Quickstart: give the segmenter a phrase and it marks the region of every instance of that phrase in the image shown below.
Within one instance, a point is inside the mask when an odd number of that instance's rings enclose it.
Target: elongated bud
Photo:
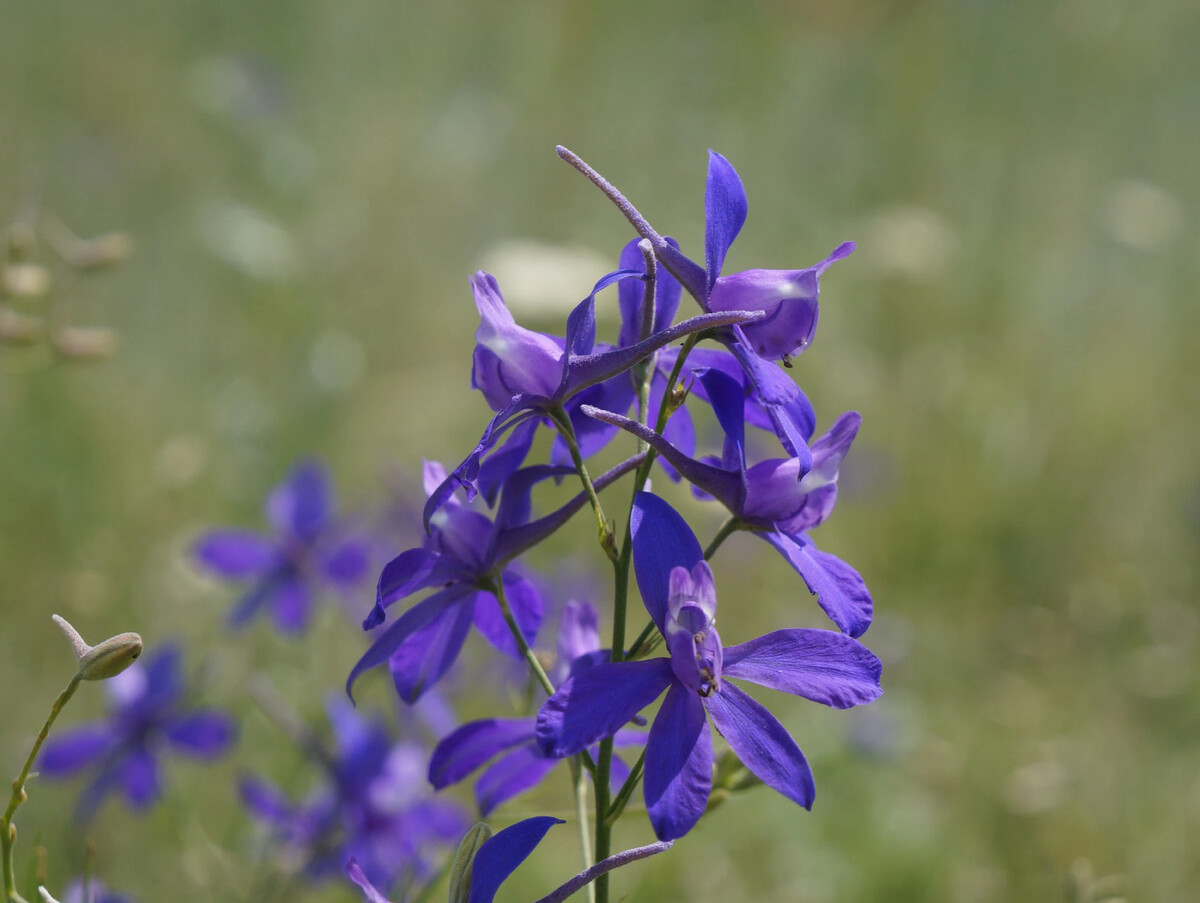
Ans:
[[[87,270],[96,270],[116,265],[130,256],[134,248],[133,238],[127,233],[121,232],[112,232],[87,240],[79,239],[72,243],[65,258],[67,263],[78,269]]]
[[[44,330],[44,325],[42,319],[32,316],[23,315],[4,307],[0,307],[0,344],[15,346],[31,345],[40,339]]]
[[[469,899],[474,859],[480,848],[494,834],[486,823],[480,822],[473,826],[464,837],[459,846],[450,871],[449,882],[448,903],[468,903]]]
[[[51,282],[48,270],[36,263],[22,262],[4,267],[0,283],[6,295],[21,299],[32,299],[44,296],[49,290]]]
[[[89,646],[71,624],[56,614],[51,617],[64,633],[71,644],[79,665],[79,676],[85,680],[104,680],[115,676],[130,666],[140,655],[143,649],[142,638],[136,633],[123,633],[109,638],[96,646]]]
[[[52,338],[55,349],[63,358],[74,361],[91,361],[104,359],[112,355],[117,345],[117,333],[113,330],[101,327],[83,327],[67,326],[58,331]]]

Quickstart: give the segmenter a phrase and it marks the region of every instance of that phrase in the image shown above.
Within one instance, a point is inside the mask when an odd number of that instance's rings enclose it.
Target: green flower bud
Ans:
[[[80,677],[84,680],[104,680],[115,676],[130,666],[140,655],[143,649],[142,638],[136,633],[124,633],[111,637],[94,647],[87,644],[69,622],[56,614],[51,617],[69,639],[78,662]]]
[[[449,884],[448,903],[468,903],[469,899],[473,864],[476,855],[480,847],[491,837],[493,832],[486,823],[480,822],[473,826],[464,837],[459,846],[450,871]]]

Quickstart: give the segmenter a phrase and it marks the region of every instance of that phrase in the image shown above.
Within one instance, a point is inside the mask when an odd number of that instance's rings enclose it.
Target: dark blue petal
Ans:
[[[62,777],[67,776],[95,762],[111,749],[115,741],[112,727],[102,722],[73,728],[46,742],[38,759],[37,770],[45,777]]]
[[[745,222],[748,208],[744,187],[737,173],[730,163],[720,154],[710,150],[705,199],[705,243],[707,282],[710,290],[720,274],[726,254]]]
[[[515,426],[504,441],[479,467],[477,484],[479,491],[489,506],[494,506],[497,495],[508,478],[523,462],[527,456],[537,432],[540,418],[535,417],[524,420]]]
[[[475,786],[475,796],[481,817],[486,817],[497,807],[512,798],[537,785],[561,760],[544,757],[532,741],[528,744],[517,748],[501,758],[481,775]]]
[[[495,514],[494,522],[498,530],[512,529],[523,525],[528,522],[532,508],[531,494],[534,486],[547,479],[561,477],[574,473],[574,467],[538,465],[519,469],[506,479],[501,493],[500,502]]]
[[[612,735],[657,698],[675,680],[668,659],[657,658],[640,661],[599,664],[572,677],[544,703],[537,717],[536,735],[540,748],[546,755],[559,758],[575,754],[599,740]]]
[[[437,790],[458,782],[499,753],[517,744],[530,741],[534,738],[534,721],[530,718],[515,719],[489,719],[471,722],[459,728],[441,740],[432,753],[428,768],[428,780]]]
[[[705,699],[704,703],[716,727],[745,766],[766,784],[808,810],[815,799],[815,786],[810,768],[803,754],[789,734],[769,711],[734,685],[726,681],[719,690]]]
[[[659,840],[673,840],[686,834],[696,823],[705,811],[712,785],[713,746],[704,706],[699,696],[676,684],[671,687],[651,728],[646,746],[644,796],[651,823]]]
[[[281,632],[288,634],[296,634],[302,632],[308,623],[312,601],[311,591],[298,574],[291,579],[281,582],[275,590],[270,603],[274,621]]]
[[[220,576],[234,579],[265,574],[277,566],[282,556],[273,541],[250,530],[230,529],[211,530],[198,539],[192,550],[196,560],[202,567]]]
[[[642,274],[639,268],[629,270],[619,270],[605,275],[594,286],[591,293],[576,306],[568,317],[565,341],[567,352],[563,357],[563,361],[560,384],[553,396],[560,399],[569,382],[572,358],[589,355],[592,351],[595,343],[595,314],[594,309],[595,295],[604,289],[623,280],[637,278]]]
[[[267,504],[267,517],[276,530],[285,536],[291,536],[306,542],[315,540],[329,520],[333,505],[329,476],[324,466],[316,460],[305,460],[296,465],[282,483],[271,492]]]
[[[236,726],[230,717],[215,711],[196,711],[167,726],[166,733],[168,740],[178,751],[203,759],[212,759],[224,753],[232,743],[236,734]]]
[[[776,548],[800,575],[811,592],[818,596],[818,603],[840,630],[852,637],[861,636],[870,626],[873,614],[873,601],[863,579],[854,568],[832,555],[818,550],[804,535],[794,536],[777,531],[773,533],[761,532],[756,533]]]
[[[481,846],[475,857],[472,869],[471,885],[468,903],[493,903],[495,895],[501,885],[532,852],[552,826],[565,823],[560,819],[544,816],[539,816],[519,822],[497,833]]]
[[[533,583],[510,570],[503,573],[505,593],[513,615],[527,643],[532,646],[536,640],[537,633],[544,616],[544,606],[539,592]],[[474,621],[480,632],[494,648],[515,658],[521,658],[522,654],[494,595],[487,591],[480,591],[476,596]]]
[[[635,496],[631,518],[632,541],[635,573],[639,589],[648,612],[659,628],[663,629],[667,612],[668,592],[671,571],[676,567],[684,567],[690,572],[695,564],[703,558],[703,552],[697,539],[685,521],[667,502],[648,492],[640,492]]]
[[[743,368],[754,389],[757,401],[765,410],[779,439],[791,457],[810,457],[807,444],[815,428],[816,418],[811,403],[795,383],[776,365],[760,357],[745,343],[739,341],[727,345]]]
[[[745,470],[745,429],[744,406],[745,396],[741,381],[717,369],[700,371],[699,377],[705,388],[709,402],[725,434],[722,462],[725,469],[740,471]]]
[[[285,825],[292,821],[295,815],[293,806],[277,787],[269,781],[253,775],[245,775],[239,781],[239,794],[243,803],[256,818],[278,825]]]
[[[743,644],[725,648],[723,670],[725,676],[748,680],[781,691],[794,694],[836,708],[846,708],[871,702],[882,694],[879,684],[881,665],[876,656],[856,640],[835,631],[808,629],[785,629],[772,632]]]
[[[363,536],[354,536],[342,540],[332,547],[324,556],[321,567],[326,580],[347,590],[359,583],[366,575],[370,564],[371,552],[370,538]]]
[[[158,765],[154,756],[147,749],[136,749],[128,754],[120,765],[119,780],[127,800],[135,809],[143,809],[156,801],[160,793],[160,782]]]
[[[369,630],[383,623],[386,617],[385,608],[428,585],[428,579],[439,557],[438,553],[422,548],[413,548],[402,553],[387,564],[379,576],[376,604],[363,623],[363,629]]]

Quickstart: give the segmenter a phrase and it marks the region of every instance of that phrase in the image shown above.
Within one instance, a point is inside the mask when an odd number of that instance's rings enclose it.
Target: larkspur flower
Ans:
[[[536,718],[484,719],[466,724],[444,737],[435,748],[429,762],[428,779],[439,790],[462,780],[489,761],[497,759],[480,777],[475,786],[475,797],[481,816],[486,817],[499,805],[540,783],[559,762],[560,758],[547,756],[535,740]],[[608,650],[601,650],[597,613],[589,603],[571,601],[565,606],[559,621],[558,652],[554,667],[550,669],[551,680],[559,686],[570,676],[609,658]],[[612,759],[611,780],[616,791],[629,775],[629,769],[618,756]],[[624,729],[616,734],[617,745],[630,746],[645,744],[645,733]]]
[[[567,473],[563,467],[539,466],[518,469],[506,479],[494,520],[449,496],[435,511],[424,546],[404,551],[385,567],[379,579],[376,603],[363,625],[369,629],[384,623],[387,607],[423,589],[437,587],[436,591],[409,609],[382,632],[352,670],[346,683],[348,694],[361,673],[387,662],[400,697],[411,703],[445,674],[458,656],[472,623],[495,648],[516,658],[521,655],[496,596],[497,585],[502,586],[515,621],[527,643],[533,643],[543,615],[543,604],[536,586],[510,567],[512,559],[557,529],[588,500],[582,492],[552,514],[530,522],[530,492],[539,481]],[[435,493],[446,481],[445,469],[429,461],[424,470],[426,492]],[[594,481],[599,490],[634,468],[642,458],[635,456]]]
[[[70,883],[62,898],[62,903],[133,903],[133,898],[126,894],[113,891],[102,882],[94,878],[87,879],[77,878]]]
[[[241,627],[264,608],[269,608],[279,629],[290,634],[302,631],[308,623],[314,594],[328,588],[345,593],[360,585],[370,564],[370,540],[363,536],[347,535],[336,521],[329,475],[320,463],[309,460],[295,466],[284,481],[269,494],[265,515],[275,531],[274,537],[239,528],[219,528],[208,531],[198,539],[193,548],[194,558],[203,569],[222,578],[253,581],[228,618],[232,627]]]
[[[615,377],[674,340],[705,330],[759,319],[764,315],[759,311],[705,313],[661,330],[630,346],[596,349],[595,295],[619,281],[642,277],[640,269],[621,269],[602,277],[569,315],[564,339],[535,332],[515,324],[494,277],[481,271],[470,280],[481,319],[473,361],[472,384],[482,392],[496,413],[473,450],[429,496],[425,510],[426,524],[457,488],[463,488],[469,502],[481,488],[490,502],[497,488],[523,461],[538,423],[580,392]]]
[[[854,637],[864,634],[871,622],[874,604],[860,573],[839,558],[817,548],[807,533],[830,517],[836,500],[839,467],[858,431],[861,419],[856,412],[843,413],[803,458],[767,459],[747,467],[744,398],[742,383],[724,371],[699,371],[699,380],[725,434],[723,454],[717,462],[694,460],[667,439],[632,420],[607,411],[586,407],[585,412],[602,421],[622,427],[648,443],[698,489],[718,500],[746,527],[776,548],[799,574],[827,614],[842,631]]]
[[[160,758],[166,750],[196,759],[211,760],[223,754],[233,742],[236,727],[230,717],[211,709],[191,709],[187,702],[177,646],[168,644],[104,683],[110,698],[110,715],[105,721],[79,726],[47,741],[39,759],[38,770],[45,777],[65,777],[92,767],[98,772],[80,798],[77,809],[80,820],[89,820],[110,792],[119,789],[133,808],[142,810],[156,801],[161,792]]]
[[[705,810],[712,784],[713,749],[708,717],[748,769],[770,787],[808,809],[816,792],[808,763],[793,739],[769,711],[725,678],[744,679],[840,709],[869,702],[880,696],[878,659],[855,639],[829,630],[782,629],[725,650],[715,628],[716,594],[712,573],[689,526],[665,501],[645,491],[637,495],[632,519],[634,564],[637,582],[650,615],[666,639],[669,657],[595,665],[568,680],[543,706],[538,715],[537,738],[547,755],[570,756],[619,729],[666,691],[666,698],[652,725],[646,747],[644,794],[650,820],[659,840],[672,840],[690,831]]]
[[[336,752],[322,752],[320,759],[327,776],[322,786],[301,803],[293,803],[277,788],[263,778],[244,776],[240,788],[243,801],[255,817],[269,826],[286,853],[300,861],[309,877],[325,878],[340,871],[348,856],[354,856],[374,883],[388,887],[402,879],[417,883],[428,879],[435,871],[434,853],[455,842],[467,826],[466,814],[457,803],[434,799],[422,788],[426,751],[420,744],[406,741],[394,742],[380,721],[363,717],[342,700],[333,699],[326,707],[336,743]]]

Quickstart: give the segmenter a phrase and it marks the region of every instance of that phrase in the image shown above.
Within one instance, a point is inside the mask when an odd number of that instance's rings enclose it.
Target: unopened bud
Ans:
[[[20,314],[7,308],[0,308],[0,344],[15,346],[20,346],[33,344],[41,338],[44,325],[41,318]]]
[[[124,232],[112,232],[87,240],[77,239],[66,248],[65,261],[76,269],[93,270],[109,267],[121,263],[133,253],[134,243],[132,236]]]
[[[5,294],[15,298],[32,299],[44,296],[50,288],[50,275],[47,269],[38,264],[25,262],[7,265],[3,270],[0,286]]]
[[[56,614],[51,617],[69,639],[78,662],[80,677],[85,680],[104,680],[115,676],[130,666],[141,654],[143,647],[142,638],[136,633],[123,633],[112,637],[93,647],[88,645],[68,621]]]
[[[54,347],[62,357],[75,361],[89,361],[105,359],[115,351],[117,343],[117,333],[113,330],[100,327],[64,327],[53,336]]]
[[[449,882],[448,903],[468,903],[470,894],[471,882],[474,859],[480,848],[494,833],[486,823],[480,822],[473,826],[464,837],[459,846],[450,871]]]

